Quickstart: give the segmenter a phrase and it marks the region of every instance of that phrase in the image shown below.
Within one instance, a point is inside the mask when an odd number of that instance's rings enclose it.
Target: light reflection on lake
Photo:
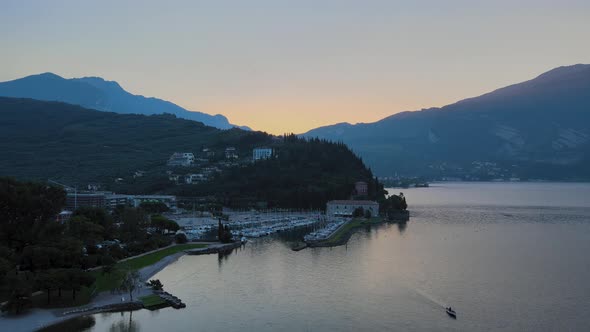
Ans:
[[[526,330],[590,330],[590,282],[590,198],[590,184],[520,183],[446,183],[418,189],[392,189],[391,193],[404,192],[410,205],[411,219],[406,225],[388,224],[357,231],[346,246],[331,248],[316,248],[293,252],[287,238],[265,238],[250,243],[229,255],[184,256],[154,277],[162,280],[165,289],[181,298],[187,305],[186,309],[177,310],[169,308],[153,312],[145,310],[122,314],[116,313],[94,315],[96,323],[92,331],[316,331],[460,330],[464,331],[487,330],[517,331]],[[450,320],[441,306],[451,304],[458,312],[458,320]]]

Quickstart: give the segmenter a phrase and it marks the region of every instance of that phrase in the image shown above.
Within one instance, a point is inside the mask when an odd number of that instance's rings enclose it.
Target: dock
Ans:
[[[237,248],[242,247],[243,243],[239,241],[229,243],[211,245],[205,248],[191,249],[185,251],[186,254],[191,255],[203,255],[217,253],[225,253]]]

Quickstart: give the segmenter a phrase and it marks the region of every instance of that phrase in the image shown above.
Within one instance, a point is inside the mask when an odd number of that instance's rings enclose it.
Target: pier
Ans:
[[[203,255],[217,253],[225,253],[237,248],[241,247],[244,243],[237,241],[232,243],[222,244],[217,244],[211,245],[205,248],[190,249],[185,251],[186,254],[191,255]]]

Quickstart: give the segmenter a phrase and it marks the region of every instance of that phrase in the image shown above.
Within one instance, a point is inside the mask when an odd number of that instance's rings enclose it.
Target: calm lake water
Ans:
[[[387,224],[356,232],[345,247],[308,249],[298,252],[290,251],[290,238],[267,238],[252,242],[228,256],[185,256],[159,273],[155,278],[160,279],[167,290],[183,299],[188,308],[93,315],[95,324],[91,331],[388,331],[458,330],[463,331],[590,331],[590,184],[527,183],[445,183],[426,188],[402,190],[410,203],[411,219],[406,225]],[[452,305],[458,312],[458,320],[449,319],[443,309],[444,305]]]

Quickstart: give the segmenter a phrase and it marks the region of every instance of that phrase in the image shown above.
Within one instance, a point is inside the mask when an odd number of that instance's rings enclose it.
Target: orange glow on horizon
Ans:
[[[263,131],[271,134],[280,135],[286,133],[301,134],[315,128],[345,122],[353,124],[374,122],[403,111],[412,110],[417,110],[422,107],[409,104],[405,105],[397,105],[392,103],[371,101],[367,100],[353,102],[343,101],[339,102],[333,101],[296,101],[263,100],[257,101],[230,103],[212,103],[208,105],[200,104],[199,109],[210,114],[222,114],[228,118],[231,123],[250,127],[254,130]]]

